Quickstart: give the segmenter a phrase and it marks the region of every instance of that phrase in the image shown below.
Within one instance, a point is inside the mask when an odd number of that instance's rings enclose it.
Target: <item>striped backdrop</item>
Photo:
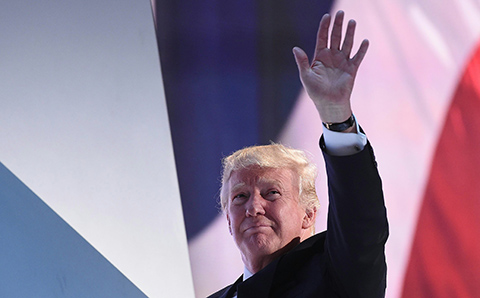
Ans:
[[[207,1],[156,1],[157,30],[174,147],[195,288],[198,297],[202,297],[232,282],[241,274],[243,266],[224,219],[216,206],[219,184],[220,158],[244,146],[278,141],[312,152],[321,169],[323,165],[317,143],[321,132],[320,123],[313,106],[301,89],[291,51],[293,46],[300,46],[312,53],[315,34],[321,14],[343,9],[347,18],[357,19],[357,40],[369,38],[371,45],[359,72],[352,99],[354,111],[375,149],[383,182],[391,232],[387,245],[388,279],[387,297],[480,297],[480,216],[480,117],[480,53],[478,49],[480,38],[480,0],[361,1],[351,0],[319,1],[244,1],[240,4],[211,0]],[[316,183],[322,206],[317,225],[318,230],[325,229],[327,204],[325,177],[322,171]]]

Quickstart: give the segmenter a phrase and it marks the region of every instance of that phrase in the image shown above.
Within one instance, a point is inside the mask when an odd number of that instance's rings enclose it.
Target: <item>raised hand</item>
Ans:
[[[343,43],[341,46],[342,34],[342,28],[344,16],[344,11],[338,11],[335,17],[330,40],[330,47],[328,47],[328,33],[330,25],[331,16],[326,14],[322,17],[318,31],[315,51],[312,63],[310,63],[307,54],[301,49],[296,46],[293,50],[302,83],[308,94],[313,101],[318,111],[323,122],[332,122],[336,123],[345,121],[351,116],[352,112],[350,98],[353,88],[355,77],[359,67],[368,49],[368,40],[363,40],[356,54],[350,59],[353,43],[356,23],[353,19],[348,22],[347,29]]]

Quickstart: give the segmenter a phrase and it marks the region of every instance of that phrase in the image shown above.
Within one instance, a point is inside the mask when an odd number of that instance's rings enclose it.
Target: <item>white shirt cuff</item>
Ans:
[[[335,156],[343,156],[352,155],[361,151],[362,151],[367,143],[367,138],[365,134],[360,132],[358,121],[355,121],[356,125],[357,131],[356,133],[348,133],[336,132],[329,130],[322,125],[325,144],[326,150],[328,154]]]

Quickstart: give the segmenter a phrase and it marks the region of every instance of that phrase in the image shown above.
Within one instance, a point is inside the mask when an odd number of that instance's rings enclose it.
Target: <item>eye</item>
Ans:
[[[239,193],[235,195],[234,195],[232,199],[233,202],[238,203],[244,201],[247,197],[248,196],[244,193]]]
[[[267,191],[265,195],[264,194],[265,199],[270,200],[274,200],[280,197],[281,194],[280,193],[277,189],[271,189]]]

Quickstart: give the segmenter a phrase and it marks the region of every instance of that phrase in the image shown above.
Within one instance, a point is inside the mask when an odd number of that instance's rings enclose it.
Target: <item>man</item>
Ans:
[[[318,205],[315,189],[316,168],[308,160],[304,153],[278,144],[246,148],[238,151],[225,159],[221,193],[222,208],[226,215],[230,232],[240,252],[245,266],[243,275],[233,284],[210,296],[217,297],[384,297],[386,285],[386,269],[384,248],[388,235],[388,228],[381,184],[371,146],[357,124],[351,109],[350,98],[357,70],[367,51],[368,41],[364,39],[355,55],[350,59],[356,23],[352,19],[348,24],[342,46],[341,44],[344,13],[340,10],[335,16],[328,48],[328,34],[331,16],[325,14],[320,23],[313,62],[309,63],[307,55],[299,47],[293,50],[303,85],[316,107],[324,125],[324,134],[320,145],[324,154],[328,178],[329,196],[328,226],[325,232],[312,236]]]

